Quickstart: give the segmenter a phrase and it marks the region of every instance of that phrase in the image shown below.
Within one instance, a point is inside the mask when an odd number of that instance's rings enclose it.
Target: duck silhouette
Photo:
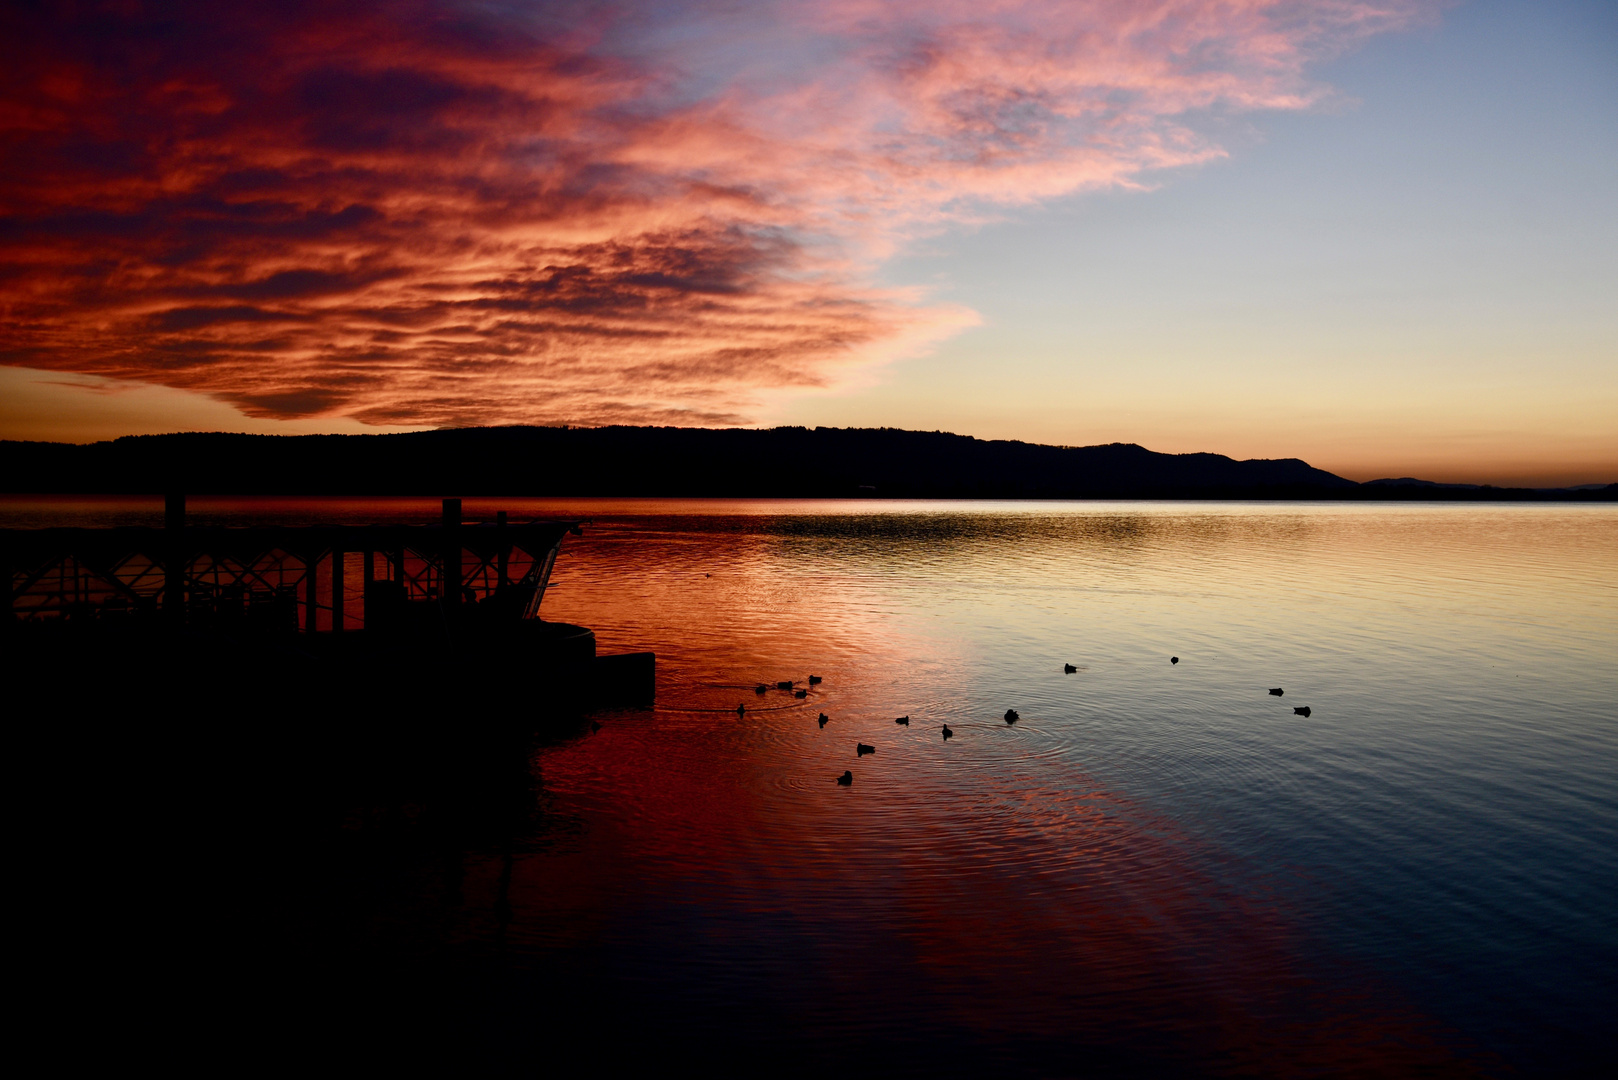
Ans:
[[[746,710],[744,705],[739,703],[735,711],[739,719],[740,718],[744,718]]]
[[[1171,656],[1171,664],[1177,665],[1180,659],[1176,656]]]
[[[946,724],[942,729],[942,738],[946,741],[952,737],[954,733]]]
[[[798,699],[806,699],[808,694],[807,689],[799,689],[794,692],[794,697]]]
[[[764,684],[758,684],[755,688],[755,693],[761,695],[765,694],[768,690],[768,686]]]
[[[1078,669],[1075,665],[1069,664],[1064,664],[1064,673],[1069,674],[1076,673]]]
[[[1013,709],[1008,709],[1004,715],[1004,719],[1007,724],[1013,724],[1018,721],[1020,717],[1017,711]]]
[[[1267,693],[1272,696],[1281,696],[1285,693],[1283,688],[1270,688]]]
[[[836,783],[843,786],[851,786],[853,779],[851,770],[846,770],[841,776],[837,778]]]
[[[910,723],[910,717],[907,715],[895,719],[895,724],[906,726],[908,727]]]
[[[812,685],[822,684],[823,680],[820,676],[811,674],[808,678],[808,682]]]
[[[792,690],[794,685],[792,681],[788,680],[776,682],[776,688],[782,690]]]
[[[818,721],[819,727],[823,729],[829,721],[830,718],[823,712],[819,714]]]
[[[1307,706],[1302,707],[1297,707],[1293,710],[1296,715],[1307,717],[1311,716],[1311,708]]]
[[[856,750],[858,756],[864,756],[868,754],[873,754],[877,751],[875,747],[867,744],[857,743]]]

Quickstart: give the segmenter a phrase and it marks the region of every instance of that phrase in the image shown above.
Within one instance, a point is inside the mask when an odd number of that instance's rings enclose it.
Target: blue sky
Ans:
[[[1236,116],[1218,133],[1229,157],[1159,177],[1157,190],[1086,193],[977,231],[936,238],[886,269],[892,280],[926,284],[980,312],[984,321],[921,357],[882,371],[878,385],[844,396],[794,398],[779,414],[793,422],[921,427],[1072,444],[1133,440],[1163,451],[1215,450],[1239,456],[1297,456],[1361,479],[1392,473],[1472,480],[1596,481],[1618,477],[1618,4],[1473,2],[1448,10],[1437,24],[1379,37],[1312,72],[1334,95],[1315,110]]]

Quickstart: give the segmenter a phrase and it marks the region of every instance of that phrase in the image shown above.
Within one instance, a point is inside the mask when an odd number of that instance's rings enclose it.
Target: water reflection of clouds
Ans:
[[[676,966],[698,962],[683,952],[697,922],[721,933],[704,937],[705,965],[669,979],[700,978],[720,1005],[754,990],[816,1011],[827,1032],[863,1028],[897,1038],[921,1028],[952,1044],[1038,1042],[1182,1063],[1234,1060],[1242,1070],[1278,1073],[1341,1062],[1444,1066],[1448,1058],[1421,1020],[1389,1001],[1353,1001],[1308,971],[1293,914],[1263,892],[1229,885],[1252,874],[1189,836],[1172,820],[1107,789],[1036,732],[966,726],[963,741],[945,747],[926,727],[898,733],[885,716],[846,721],[824,732],[803,716],[735,721],[680,716],[621,721],[608,734],[542,756],[540,766],[556,796],[610,818],[606,852],[636,869],[595,900],[636,923],[601,927]],[[789,926],[802,951],[775,942],[766,957],[737,955],[739,944],[771,918]],[[829,783],[856,735],[878,742],[878,757],[853,764],[859,778],[848,792]],[[559,901],[536,897],[535,917]],[[538,889],[550,876],[530,872],[525,879]],[[577,906],[574,881],[562,903]]]
[[[761,1003],[789,1018],[776,1033],[922,1046],[928,1060],[1047,1074],[1084,1062],[1232,1074],[1467,1073],[1467,1036],[1512,1023],[1534,1038],[1593,1000],[1568,941],[1597,957],[1611,920],[1590,904],[1612,844],[1590,825],[1607,811],[1617,748],[1607,652],[1618,627],[1614,510],[1602,507],[1209,506],[1189,504],[851,505],[845,520],[822,504],[754,504],[467,499],[467,517],[572,515],[596,520],[566,546],[544,614],[597,627],[607,648],[658,650],[661,705],[719,710],[612,714],[602,731],[536,754],[547,810],[503,854],[469,854],[456,898],[456,942],[543,970],[558,957],[617,979],[626,1003],[698,1028]],[[273,514],[433,520],[434,500],[325,500],[270,505]],[[1492,1014],[1484,976],[1524,962],[1501,947],[1549,956],[1537,997]],[[805,701],[750,685],[825,675]],[[249,514],[252,503],[201,500],[204,513]],[[94,501],[35,510],[95,517]],[[1291,715],[1293,702],[1317,707],[1307,723]],[[876,756],[854,759],[856,740],[876,744]],[[998,718],[1011,705],[1024,717],[1013,729]]]
[[[1590,643],[1614,617],[1568,573],[1611,523],[1611,512],[1585,509],[1157,505],[1032,507],[998,518],[984,506],[851,515],[748,513],[716,523],[712,538],[758,607],[715,643],[768,661],[814,639],[839,661],[822,699],[841,722],[821,732],[808,712],[720,726],[679,721],[677,756],[656,748],[670,730],[662,720],[632,734],[671,807],[685,798],[741,804],[689,826],[709,830],[689,864],[664,871],[699,876],[704,859],[773,860],[770,906],[834,905],[838,915],[809,913],[817,941],[889,949],[874,971],[860,952],[861,979],[816,975],[861,1002],[892,993],[947,1018],[947,1028],[993,1044],[1060,1030],[1072,1044],[1137,1051],[1153,1030],[1210,1072],[1470,1072],[1469,1050],[1379,976],[1325,949],[1313,907],[1356,881],[1387,879],[1364,918],[1395,921],[1434,885],[1411,832],[1449,836],[1457,815],[1490,836],[1511,831],[1512,794],[1551,758],[1567,776],[1569,738],[1584,756],[1575,786],[1597,785],[1611,738],[1540,730],[1536,752],[1494,753],[1529,730],[1513,712],[1537,709],[1520,667],[1526,656],[1577,681]],[[904,932],[903,956],[839,921],[853,912]],[[633,570],[641,522],[626,520],[609,579]],[[855,811],[834,800],[829,777],[853,766]],[[1306,697],[1318,707],[1315,722],[1294,722],[1289,705]],[[724,840],[726,814],[747,821],[748,842]],[[878,744],[878,755],[855,763],[847,752],[855,739]],[[1287,706],[1269,709],[1262,687],[1286,683]],[[796,865],[799,848],[831,861],[810,871]],[[1024,713],[1014,730],[996,719],[1009,701]],[[786,883],[801,873],[822,882],[811,894]],[[1477,770],[1459,785],[1449,767],[1465,759]],[[1563,630],[1537,645],[1530,630],[1555,623]],[[667,538],[686,528],[671,514],[657,528]],[[1064,678],[1059,663],[1072,658],[1089,669]],[[722,887],[699,902],[727,911]],[[696,747],[689,777],[672,763]],[[583,565],[597,557],[587,543],[573,549]],[[893,728],[896,713],[912,714],[910,730]],[[957,732],[947,745],[936,734],[943,721]],[[1185,660],[1170,673],[1167,643]],[[1591,690],[1588,677],[1559,697]],[[645,611],[638,632],[657,633]]]

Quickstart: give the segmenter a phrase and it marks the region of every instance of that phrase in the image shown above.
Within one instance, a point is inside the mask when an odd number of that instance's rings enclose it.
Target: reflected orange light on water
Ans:
[[[1618,626],[1613,510],[1597,507],[1410,507],[1201,504],[988,504],[466,500],[466,516],[586,518],[593,522],[566,542],[541,614],[594,628],[604,651],[652,649],[659,655],[657,708],[597,712],[600,726],[533,751],[528,826],[435,853],[420,890],[421,936],[510,980],[563,988],[543,1002],[577,997],[655,1046],[754,1047],[763,1061],[829,1069],[850,1054],[871,1069],[1049,1075],[1088,1071],[1212,1075],[1467,1075],[1505,1068],[1481,1026],[1462,1032],[1472,982],[1445,973],[1494,947],[1560,955],[1525,930],[1520,911],[1554,910],[1548,938],[1578,933],[1581,894],[1562,883],[1600,857],[1576,846],[1610,786],[1612,700],[1605,659]],[[258,514],[432,520],[430,500],[261,504]],[[565,1023],[513,1007],[518,1042],[564,1035]],[[253,509],[198,499],[197,513],[226,519]],[[1516,952],[1477,969],[1514,975],[1524,963]],[[1486,916],[1509,906],[1507,934]]]
[[[683,913],[702,911],[711,931],[786,925],[797,945],[755,957],[732,940],[708,943],[744,970],[779,963],[816,992],[811,1011],[831,1025],[879,1024],[870,1011],[892,1008],[989,1045],[1074,1044],[1134,1054],[1148,1044],[1165,1059],[1247,1075],[1474,1070],[1438,1025],[1393,991],[1366,993],[1366,977],[1322,978],[1309,936],[1282,899],[1231,885],[1256,870],[1091,776],[1043,709],[1027,709],[1016,728],[972,701],[964,670],[984,660],[982,647],[957,629],[916,630],[914,604],[887,586],[898,575],[960,575],[982,545],[1008,542],[1002,522],[917,524],[918,539],[855,520],[820,529],[713,522],[599,522],[560,570],[550,616],[594,623],[603,639],[627,648],[656,641],[660,656],[659,711],[613,717],[601,733],[537,758],[548,792],[592,825],[583,852],[532,856],[513,879],[514,922],[532,928],[534,949],[627,932],[596,915],[577,922],[567,912],[616,910],[647,922],[627,936],[668,939],[691,934]],[[1097,515],[1089,534],[1121,586],[1167,545],[1201,574],[1236,547],[1259,557],[1308,561],[1328,533],[1306,521],[1118,514]],[[1004,561],[1057,564],[1075,550],[1072,530],[1024,526]],[[800,702],[774,685],[812,673],[826,677]],[[992,604],[1016,623],[1017,596]],[[689,531],[721,533],[717,543],[692,544]],[[832,783],[845,767],[856,777],[850,790]],[[876,745],[875,756],[855,758],[855,741]],[[1224,601],[1234,620],[1250,599]]]

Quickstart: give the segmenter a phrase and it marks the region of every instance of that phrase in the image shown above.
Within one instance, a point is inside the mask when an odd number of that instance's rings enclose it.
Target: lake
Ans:
[[[344,919],[394,971],[430,972],[434,999],[510,1063],[588,1029],[600,1063],[695,1061],[765,1070],[1017,1075],[1561,1075],[1613,1065],[1618,960],[1618,507],[1599,505],[466,499],[465,516],[587,517],[583,537],[566,541],[540,615],[594,627],[602,650],[658,653],[658,706],[597,714],[598,723],[530,747],[519,827],[495,834],[414,825],[421,807],[353,808],[344,824]],[[434,520],[432,500],[192,500],[193,519],[218,522]],[[158,523],[156,501],[11,498],[0,504],[0,525]]]

